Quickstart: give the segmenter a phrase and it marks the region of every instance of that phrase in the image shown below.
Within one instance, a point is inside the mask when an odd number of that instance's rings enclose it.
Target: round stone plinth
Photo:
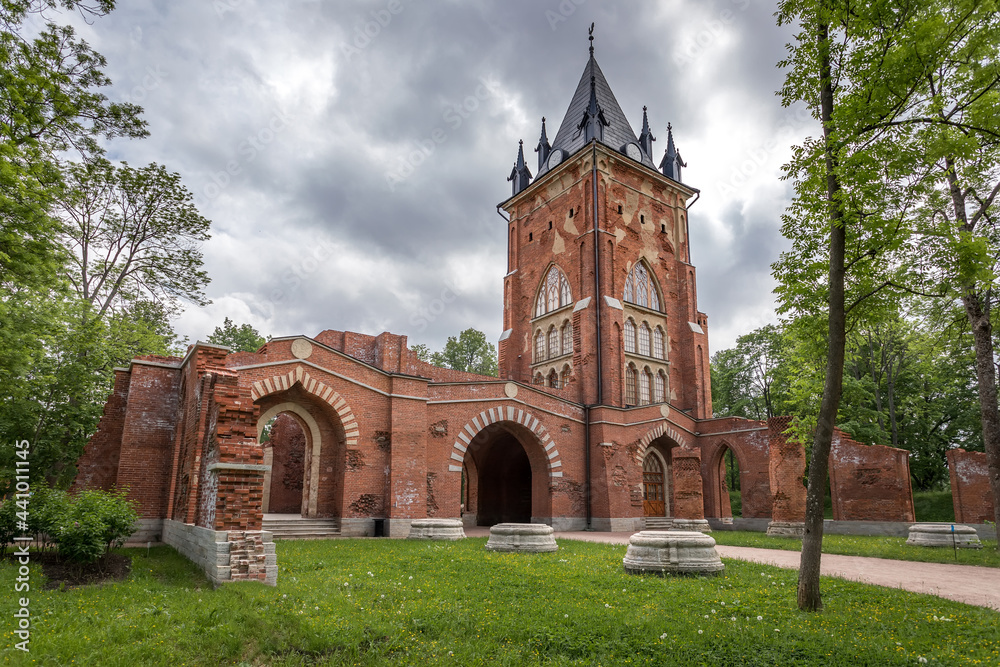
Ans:
[[[495,525],[490,529],[490,537],[486,545],[486,549],[499,552],[536,553],[552,552],[558,549],[551,526],[540,524],[503,523]]]
[[[642,531],[631,536],[623,563],[626,573],[633,574],[680,575],[689,574],[694,575],[698,574],[713,575],[722,572],[724,568],[715,546],[715,539],[698,531],[687,531],[669,530],[667,531]]]
[[[771,521],[768,525],[766,536],[803,538],[805,530],[805,526],[804,522],[793,522]]]
[[[465,535],[462,521],[458,519],[418,519],[411,522],[408,539],[453,540],[465,539]]]
[[[946,523],[920,523],[909,526],[909,536],[905,544],[919,546],[973,548],[981,548],[982,546],[975,529],[969,526]],[[954,526],[954,534],[951,530]]]
[[[695,531],[703,533],[711,532],[712,530],[708,521],[704,519],[686,519],[676,518],[671,520],[671,525],[670,530],[689,531]]]

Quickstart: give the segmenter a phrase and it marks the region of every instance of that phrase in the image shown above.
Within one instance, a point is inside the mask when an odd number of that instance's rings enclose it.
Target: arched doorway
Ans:
[[[717,495],[715,504],[719,518],[726,519],[742,516],[742,505],[740,477],[740,464],[735,451],[729,446],[724,444],[721,449],[716,464],[716,477],[718,481],[716,485]]]
[[[670,486],[665,462],[657,451],[649,450],[643,461],[643,501],[644,517],[668,517],[670,508],[669,491]]]
[[[489,527],[499,523],[526,523],[551,520],[548,477],[548,460],[534,435],[522,426],[513,422],[501,422],[488,425],[473,438],[464,459],[465,492],[464,496],[465,512],[475,515],[475,524]]]
[[[261,432],[260,437],[261,443],[264,447],[266,465],[270,465],[270,469],[265,475],[265,485],[263,495],[263,512],[274,514],[302,514],[303,494],[306,482],[306,454],[309,449],[309,437],[294,413],[284,412],[271,419]]]

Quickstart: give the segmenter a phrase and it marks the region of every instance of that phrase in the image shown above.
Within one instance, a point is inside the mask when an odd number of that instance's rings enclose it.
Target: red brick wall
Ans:
[[[990,487],[987,455],[982,452],[969,452],[961,449],[947,451],[947,458],[949,466],[954,509],[956,522],[965,523],[981,523],[994,520],[994,509],[992,492]]]
[[[305,460],[306,436],[298,422],[288,414],[280,414],[271,428],[268,446],[272,451],[272,457],[268,512],[297,514],[301,512],[305,469]]]
[[[112,489],[117,481],[129,386],[131,376],[129,371],[120,369],[115,371],[114,388],[104,408],[97,430],[87,445],[77,465],[79,472],[73,483],[71,491],[86,488]]]
[[[769,479],[773,497],[771,517],[774,522],[805,522],[806,487],[803,483],[803,476],[806,468],[805,451],[802,445],[789,439],[785,433],[791,422],[791,417],[776,417],[768,420],[770,448]]]
[[[701,474],[701,451],[696,449],[690,450],[680,447],[671,449],[673,480],[673,517],[687,519],[704,519],[703,486]]]
[[[730,516],[730,500],[727,489],[722,488],[725,474],[723,457],[727,449],[732,450],[739,466],[742,518],[766,518],[771,516],[772,502],[769,478],[770,446],[767,425],[763,422],[734,418],[724,418],[698,424],[703,434],[696,440],[702,451],[702,475],[704,482],[705,512],[708,517],[721,517]]]
[[[875,445],[863,445],[852,440],[841,431],[835,430],[829,461],[829,470],[834,520],[896,521],[910,522],[915,521],[910,480],[907,451],[890,447]]]

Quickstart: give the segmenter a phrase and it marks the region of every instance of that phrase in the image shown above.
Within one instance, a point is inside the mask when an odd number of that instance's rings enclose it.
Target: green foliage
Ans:
[[[23,662],[42,655],[54,664],[149,665],[173,664],[346,665],[426,664],[457,665],[810,665],[814,664],[917,665],[921,656],[934,665],[996,664],[1000,654],[996,611],[923,595],[829,578],[824,615],[800,615],[788,601],[788,590],[795,584],[795,571],[726,559],[726,572],[714,578],[631,576],[621,570],[625,546],[560,540],[558,553],[536,555],[494,554],[483,550],[484,538],[471,538],[454,543],[425,543],[403,540],[281,541],[278,587],[246,582],[213,588],[197,567],[168,547],[129,550],[133,570],[126,582],[62,591],[32,589],[31,603],[46,631],[32,634],[31,653]],[[8,617],[16,610],[16,596],[0,596],[0,613]],[[16,578],[16,564],[0,563],[0,577],[9,582]],[[712,535],[721,541],[733,533],[718,530]],[[978,555],[962,551],[959,560]]]
[[[788,384],[792,371],[786,366],[789,360],[787,339],[782,328],[775,325],[767,325],[737,338],[735,348],[718,352],[711,359],[713,409],[716,416],[738,416],[750,419],[764,420],[787,412]]]
[[[134,531],[134,526],[139,516],[134,502],[127,499],[127,490],[108,492],[97,490],[84,490],[79,493],[65,506],[61,515],[53,517],[54,531],[52,537],[58,548],[60,556],[79,562],[93,562],[111,548],[122,545]]]
[[[951,490],[939,491],[913,492],[913,499],[916,522],[955,522],[955,517],[953,499]]]
[[[469,328],[460,333],[459,337],[449,336],[443,350],[430,355],[430,363],[442,367],[494,377],[498,375],[498,363],[496,347],[486,339],[485,334],[473,328]],[[420,352],[424,353],[428,350],[424,345]]]
[[[228,346],[234,351],[255,352],[266,343],[267,339],[248,323],[244,323],[237,327],[227,316],[222,326],[215,328],[212,334],[208,336],[207,341],[214,344]]]

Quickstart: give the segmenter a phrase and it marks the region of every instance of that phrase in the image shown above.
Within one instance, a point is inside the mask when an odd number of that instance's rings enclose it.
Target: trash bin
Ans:
[[[374,519],[374,537],[385,537],[384,527],[385,519]]]

